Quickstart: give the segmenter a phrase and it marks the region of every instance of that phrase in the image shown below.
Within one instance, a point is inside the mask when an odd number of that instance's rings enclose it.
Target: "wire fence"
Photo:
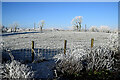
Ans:
[[[63,48],[59,49],[45,49],[39,48],[35,48],[33,49],[34,55],[34,60],[38,60],[36,59],[40,60],[38,59],[44,59],[48,60],[51,59],[57,54],[63,53],[64,49]],[[14,57],[15,60],[24,61],[32,61],[32,56],[31,52],[32,54],[32,49],[30,48],[28,49],[24,49],[12,50],[11,52]]]
[[[56,47],[52,47],[58,45],[56,44],[52,44],[54,45],[46,46],[49,48],[46,48],[41,45],[41,47],[36,46],[36,42],[35,44],[33,40],[32,43],[31,48],[20,49],[12,50],[11,52],[13,55],[15,60],[30,61],[32,61],[38,59],[44,59],[48,60],[53,58],[56,54],[61,54],[59,53],[65,54],[66,52],[66,50],[73,49],[78,47],[79,48],[81,46],[85,46],[93,48],[91,47],[99,45],[101,45],[95,42],[97,41],[92,38],[92,39],[88,41],[90,42],[83,40],[85,41],[80,41],[76,42],[78,41],[75,42],[71,41],[73,42],[65,40],[64,39],[64,44],[62,41],[63,45],[60,45],[59,49],[58,46]]]

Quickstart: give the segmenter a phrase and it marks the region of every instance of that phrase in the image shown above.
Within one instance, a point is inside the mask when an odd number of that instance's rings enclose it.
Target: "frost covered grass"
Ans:
[[[67,44],[67,48],[74,46],[77,46],[85,42],[85,43],[89,45],[91,38],[94,38],[95,40],[95,45],[106,44],[107,41],[108,43],[108,35],[109,37],[110,33],[105,33],[97,32],[99,33],[93,32],[83,32],[67,31],[44,31],[43,29],[43,33],[35,33],[23,34],[13,35],[7,36],[3,36],[4,45],[5,43],[7,48],[7,46],[9,46],[13,49],[22,49],[31,48],[31,41],[33,40],[35,43],[35,47],[37,48],[41,48],[45,49],[49,47],[50,49],[59,48],[63,48],[63,44],[65,39],[68,41]]]
[[[93,70],[99,70],[97,71],[104,69],[108,70],[112,70],[114,65],[114,55],[118,50],[118,34],[105,33],[99,32],[83,32],[65,31],[43,31],[43,33],[37,33],[23,34],[8,36],[4,36],[3,39],[6,45],[6,47],[10,45],[12,49],[22,49],[31,48],[31,42],[32,40],[35,41],[35,48],[50,49],[54,49],[58,48],[62,49],[64,45],[63,46],[65,38],[68,42],[67,43],[67,52],[65,56],[63,53],[55,56],[54,58],[56,61],[56,68],[57,72],[61,72],[62,74],[66,73],[73,74],[81,73],[83,71],[88,71],[92,69]],[[42,64],[46,66],[46,67],[42,66],[41,67],[41,68],[45,68],[42,70],[43,69],[34,69],[37,70],[39,71],[37,73],[40,73],[41,70],[41,77],[43,77],[43,75],[47,73],[46,71],[44,74],[43,70],[45,70],[47,71],[47,69],[45,69],[48,65]],[[91,38],[93,38],[95,39],[94,44],[94,46],[91,50],[90,46],[90,42]],[[37,68],[40,68],[39,65],[40,67],[41,63],[35,63]],[[54,69],[52,68],[51,67],[48,71],[52,74],[51,69]],[[26,77],[21,75],[16,77]],[[13,62],[18,64],[20,63],[18,62]],[[7,64],[10,65],[11,63]],[[35,66],[34,64],[31,65]],[[44,76],[47,77],[49,76]],[[27,77],[29,77],[28,75]]]

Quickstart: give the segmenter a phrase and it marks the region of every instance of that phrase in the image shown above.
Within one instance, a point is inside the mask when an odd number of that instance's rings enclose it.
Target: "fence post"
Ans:
[[[32,56],[32,63],[34,60],[34,50],[33,52],[34,48],[34,41],[32,41],[32,54],[31,52]]]
[[[66,54],[66,50],[67,40],[64,40],[64,54]]]
[[[94,38],[92,38],[91,41],[91,49],[93,46],[94,42]]]

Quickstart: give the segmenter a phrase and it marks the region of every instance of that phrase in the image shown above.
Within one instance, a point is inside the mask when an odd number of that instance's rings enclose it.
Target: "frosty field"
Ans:
[[[30,1],[26,2],[7,2],[7,0],[1,2],[1,11],[3,15],[1,15],[2,19],[0,25],[0,53],[1,51],[0,58],[0,79],[16,79],[45,80],[120,80],[120,60],[119,31],[120,33],[119,26],[119,18],[118,11],[120,6],[119,5],[120,2],[79,2],[67,1],[63,2],[63,1],[54,2],[48,1],[50,2],[35,2]]]
[[[44,49],[48,50],[48,51],[53,49],[57,51],[57,50],[61,49],[62,51],[64,48],[64,40],[67,40],[67,50],[66,54],[67,54],[65,57],[63,51],[59,53],[60,52],[53,52],[57,55],[51,59],[54,59],[52,60],[45,61],[41,62],[29,63],[27,65],[32,67],[32,71],[34,71],[34,78],[51,78],[55,77],[54,72],[55,65],[58,64],[58,67],[60,67],[55,69],[59,72],[59,68],[63,67],[62,68],[60,71],[68,70],[69,71],[69,65],[70,63],[72,67],[74,64],[79,65],[80,69],[74,70],[77,71],[82,70],[83,68],[81,63],[79,62],[83,62],[80,60],[84,60],[83,61],[88,58],[88,62],[90,57],[85,57],[88,56],[93,56],[93,60],[88,63],[88,67],[85,69],[92,69],[94,65],[96,69],[101,69],[101,67],[99,63],[98,65],[97,62],[102,62],[100,63],[104,65],[103,66],[102,68],[104,68],[104,66],[107,66],[107,69],[111,69],[111,65],[114,63],[113,60],[113,59],[115,59],[108,55],[112,55],[112,52],[110,52],[109,48],[106,47],[110,47],[113,48],[113,46],[116,46],[117,42],[115,42],[117,38],[116,37],[117,34],[113,33],[94,32],[80,32],[74,31],[50,30],[43,30],[43,32],[42,33],[38,31],[29,31],[25,32],[9,33],[3,34],[2,36],[3,44],[2,42],[3,47],[12,50],[31,49],[31,42],[34,41],[35,43],[35,49]],[[88,55],[87,54],[91,53],[91,39],[94,38],[93,55],[92,54]],[[18,73],[18,76],[13,76],[15,75],[10,73],[12,78],[20,77]],[[13,62],[11,65],[13,66],[13,64],[19,64],[18,67],[19,65],[20,67],[20,63],[16,62]],[[109,59],[107,59],[108,62],[105,61],[105,56],[108,56]],[[22,59],[20,56],[15,56],[13,57],[18,58]],[[22,56],[24,56],[24,53],[19,53]],[[98,58],[97,55],[102,56],[98,59],[96,58]],[[106,48],[101,47],[100,49],[99,46],[103,46]],[[59,60],[64,62],[57,63],[59,62]],[[64,65],[68,66],[64,68]],[[15,55],[15,53],[11,53],[14,55]],[[96,48],[94,47],[98,47],[98,49]],[[25,76],[29,76],[31,75],[27,75]],[[77,68],[75,67],[73,67],[73,68]],[[31,72],[30,72],[31,74],[33,73]],[[61,54],[59,55],[56,54]],[[71,62],[66,62],[69,61]],[[15,52],[17,53],[19,52]],[[30,52],[29,54],[31,54]],[[46,57],[45,55],[44,57]],[[16,71],[17,73],[17,70]]]

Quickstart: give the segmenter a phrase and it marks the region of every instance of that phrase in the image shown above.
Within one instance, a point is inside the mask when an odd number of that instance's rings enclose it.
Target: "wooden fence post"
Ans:
[[[93,46],[94,42],[94,38],[92,38],[91,41],[91,49]]]
[[[34,41],[32,41],[32,54],[31,52],[32,56],[32,63],[34,60]]]
[[[66,54],[66,50],[67,40],[64,40],[64,54]]]

